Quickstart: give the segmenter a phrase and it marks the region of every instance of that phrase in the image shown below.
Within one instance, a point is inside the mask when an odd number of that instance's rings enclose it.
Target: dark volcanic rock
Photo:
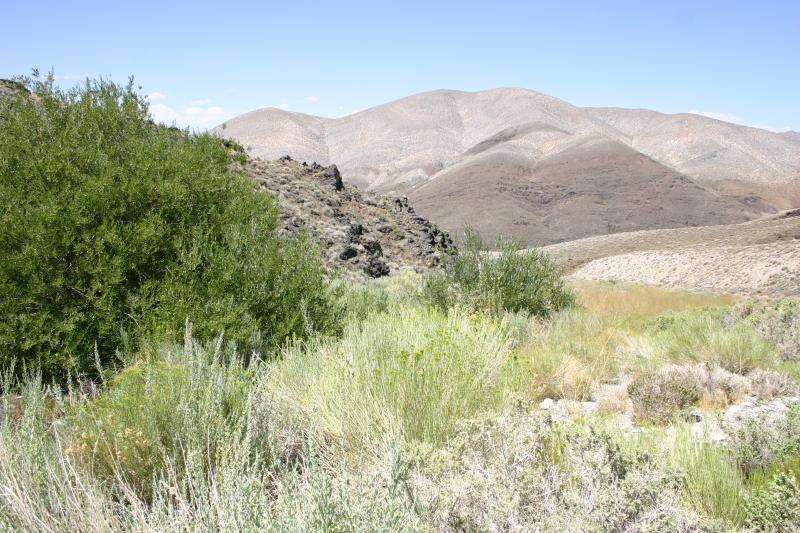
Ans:
[[[335,166],[324,167],[316,163],[307,164],[285,157],[273,161],[254,159],[247,161],[246,168],[260,190],[274,194],[279,204],[279,230],[283,235],[292,236],[307,232],[321,244],[326,265],[331,269],[342,269],[349,278],[360,279],[384,276],[404,268],[410,268],[418,271],[437,266],[454,246],[448,234],[416,213],[406,197],[394,198],[363,191],[353,186],[344,187],[340,173]]]
[[[353,258],[357,256],[359,252],[355,248],[348,246],[338,255],[339,259],[345,261]]]
[[[340,191],[344,189],[344,185],[339,171],[336,165],[332,165],[326,168],[325,168],[321,176],[321,181],[325,184],[333,187],[336,191]]]
[[[382,248],[380,242],[374,240],[364,241],[363,246],[365,250],[366,250],[368,254],[376,256],[381,256],[383,253]]]
[[[372,278],[384,277],[390,273],[390,268],[379,256],[371,256],[367,261],[367,263],[364,268],[365,273]]]

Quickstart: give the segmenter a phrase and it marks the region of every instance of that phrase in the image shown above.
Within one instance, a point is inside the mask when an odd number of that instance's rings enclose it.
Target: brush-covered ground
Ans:
[[[632,286],[582,285],[577,288],[579,304],[540,320],[519,312],[486,313],[454,308],[441,312],[421,295],[422,275],[410,274],[345,290],[348,312],[341,337],[317,337],[286,346],[271,360],[239,355],[223,339],[195,340],[188,326],[183,344],[154,346],[135,355],[127,367],[99,384],[87,382],[63,392],[34,378],[3,398],[0,437],[0,521],[7,530],[56,531],[660,531],[792,531],[800,527],[800,407],[787,400],[772,410],[757,409],[797,395],[799,302],[743,302],[724,297]],[[725,422],[724,408],[747,401],[753,415]],[[697,428],[698,412],[708,424],[726,431],[723,440]],[[554,416],[545,399],[563,400],[569,416]]]
[[[307,234],[282,236],[276,200],[236,168],[242,154],[216,138],[150,124],[146,103],[133,89],[96,81],[64,94],[50,80],[22,80],[37,98],[19,95],[0,105],[0,408],[0,531],[797,531],[800,527],[800,403],[800,300],[752,300],[631,285],[584,283],[567,286],[547,256],[500,242],[500,254],[486,255],[477,236],[468,232],[459,250],[443,258],[443,268],[356,284],[324,269],[323,254]]]

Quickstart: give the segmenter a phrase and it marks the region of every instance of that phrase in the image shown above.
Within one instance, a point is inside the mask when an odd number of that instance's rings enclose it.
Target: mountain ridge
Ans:
[[[269,158],[291,155],[294,159],[338,165],[346,181],[376,192],[408,195],[422,213],[452,232],[458,230],[456,220],[468,219],[478,210],[485,213],[471,224],[491,238],[500,235],[513,236],[532,246],[609,232],[621,224],[627,230],[739,222],[800,204],[800,139],[688,113],[670,115],[644,109],[578,107],[552,96],[522,88],[501,88],[475,92],[434,90],[395,100],[340,118],[327,118],[269,108],[253,111],[230,120],[214,130],[250,148],[251,156]],[[579,146],[597,146],[600,153],[613,154],[610,166]],[[563,216],[568,206],[583,208],[585,214]],[[552,231],[560,216],[570,220],[563,230]],[[494,216],[481,208],[494,204]],[[591,183],[605,190],[587,188]]]

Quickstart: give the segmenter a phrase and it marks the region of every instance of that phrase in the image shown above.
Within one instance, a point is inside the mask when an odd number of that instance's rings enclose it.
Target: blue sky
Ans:
[[[0,77],[29,73],[31,68],[54,69],[60,83],[70,84],[86,76],[104,75],[122,83],[131,74],[151,98],[151,111],[161,120],[204,129],[242,112],[270,105],[291,110],[334,117],[422,91],[440,88],[471,90],[508,86],[531,88],[583,106],[645,107],[665,112],[697,111],[728,120],[780,130],[800,128],[800,0],[657,1],[441,2],[231,2],[31,2],[2,0],[4,45],[0,51]]]

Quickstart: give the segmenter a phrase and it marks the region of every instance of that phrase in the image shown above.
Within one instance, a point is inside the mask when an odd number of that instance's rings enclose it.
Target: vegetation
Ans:
[[[538,251],[528,251],[519,254],[520,245],[511,241],[499,241],[497,245],[500,254],[490,254],[480,237],[474,230],[467,227],[463,244],[456,255],[451,259],[442,273],[430,275],[425,284],[425,297],[430,304],[442,310],[457,306],[470,310],[482,310],[497,314],[504,311],[515,312],[523,311],[535,316],[545,317],[574,303],[574,295],[564,284],[560,275],[546,256]]]
[[[188,316],[197,332],[209,338],[225,330],[226,339],[257,349],[314,331],[325,331],[333,324],[333,314],[316,249],[304,240],[288,241],[276,237],[276,205],[269,195],[256,193],[248,178],[234,168],[243,155],[213,137],[155,125],[149,119],[146,101],[135,91],[131,81],[125,88],[101,79],[66,92],[56,87],[51,78],[25,80],[34,96],[21,93],[11,101],[0,104],[0,293],[0,359],[8,366],[41,370],[44,379],[63,381],[70,375],[96,375],[96,362],[112,364],[117,350],[132,351],[138,338],[179,335]]]
[[[32,81],[33,95],[0,105],[2,172],[0,299],[0,531],[791,531],[800,529],[800,406],[785,397],[796,394],[800,365],[791,346],[800,308],[796,300],[749,302],[727,297],[624,285],[580,284],[573,292],[541,254],[522,254],[510,243],[498,255],[486,254],[474,233],[442,273],[406,274],[361,285],[325,279],[315,250],[304,239],[290,242],[275,236],[275,205],[236,171],[237,150],[214,138],[151,125],[145,104],[133,89],[99,81],[64,94],[48,81]],[[718,411],[748,399],[752,412],[739,405],[722,418]]]
[[[634,413],[639,421],[647,421],[664,424],[672,421],[680,410],[696,404],[700,400],[703,390],[703,385],[698,375],[689,368],[672,366],[659,369],[654,372],[639,375],[629,386],[628,392],[633,403]]]

